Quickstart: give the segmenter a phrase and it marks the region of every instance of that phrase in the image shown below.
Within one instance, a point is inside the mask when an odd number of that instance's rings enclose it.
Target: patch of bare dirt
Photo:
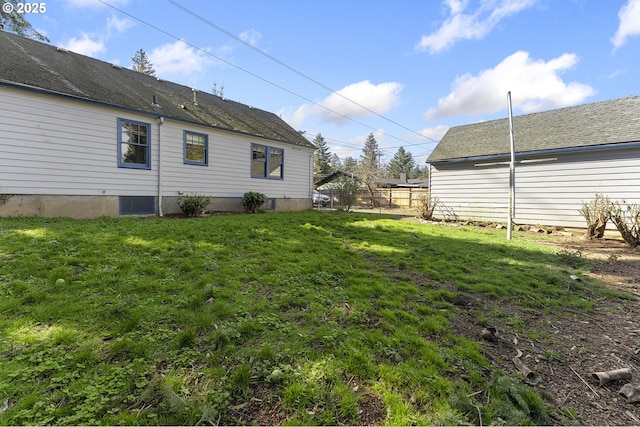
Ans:
[[[620,239],[612,238],[589,240],[564,232],[553,236],[547,243],[557,248],[558,254],[565,259],[577,261],[587,277],[596,279],[612,290],[626,292],[624,296],[607,296],[594,293],[595,309],[588,313],[567,309],[563,316],[550,315],[540,311],[505,306],[482,295],[466,295],[455,303],[461,310],[451,326],[458,332],[483,343],[485,355],[497,368],[523,378],[523,371],[517,367],[513,359],[520,354],[519,361],[533,372],[529,382],[552,395],[558,408],[573,408],[556,419],[557,424],[600,425],[640,425],[640,403],[629,403],[619,392],[622,386],[630,382],[640,385],[640,249],[633,250]],[[497,324],[497,339],[482,339],[483,325],[478,324],[478,309],[489,312],[497,308],[523,320],[528,328],[537,332],[537,338],[504,333]],[[601,386],[593,373],[628,368],[633,379],[613,381]],[[474,309],[464,310],[465,306]]]
[[[631,293],[640,297],[640,247],[635,249],[628,246],[622,239],[611,237],[600,239],[586,239],[579,236],[554,236],[552,244],[558,247],[560,251],[587,259],[595,266],[587,275],[597,279],[606,284],[609,288]]]

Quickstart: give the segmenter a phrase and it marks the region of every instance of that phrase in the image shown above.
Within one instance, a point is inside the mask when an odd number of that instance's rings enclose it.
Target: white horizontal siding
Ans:
[[[215,131],[195,126],[186,126],[182,123],[167,120],[161,129],[163,145],[161,149],[162,164],[163,194],[169,196],[184,193],[194,193],[210,195],[216,197],[241,197],[246,191],[259,191],[273,198],[287,197],[292,198],[309,198],[311,189],[310,164],[311,150],[298,148],[288,144],[283,144],[231,133]],[[279,180],[251,178],[252,142],[284,149],[284,179]],[[184,130],[208,134],[208,166],[184,164],[183,137]]]
[[[157,162],[157,151],[153,149],[158,135],[154,135],[153,122],[147,117],[137,114],[123,112],[91,104],[0,87],[0,192],[10,194],[85,195],[154,195],[157,191],[157,170],[141,170],[118,168],[117,141],[117,117],[151,123],[152,147],[151,145],[152,163]]]
[[[260,191],[271,197],[307,198],[311,196],[312,177],[310,173],[312,150],[199,126],[167,120],[161,126],[157,118],[63,98],[2,87],[0,91],[0,193],[10,194],[85,195],[134,195],[157,196],[161,187],[163,196],[175,196],[180,193],[205,194],[217,197],[240,197],[245,191]],[[151,170],[119,168],[117,150],[117,118],[149,123],[151,132]],[[250,177],[252,142],[284,149],[284,180],[255,179]],[[205,166],[185,165],[183,159],[183,130],[208,134],[209,144],[209,164]]]
[[[514,222],[520,224],[540,224],[573,227],[585,227],[586,223],[579,211],[583,203],[594,199],[596,193],[604,194],[614,200],[640,203],[640,147],[626,149],[589,151],[554,155],[545,162],[535,163],[521,163],[516,165],[515,178],[516,201]],[[507,222],[509,194],[509,170],[508,165],[478,167],[469,161],[464,163],[432,165],[431,193],[439,198],[442,207],[436,210],[436,216],[491,221]]]

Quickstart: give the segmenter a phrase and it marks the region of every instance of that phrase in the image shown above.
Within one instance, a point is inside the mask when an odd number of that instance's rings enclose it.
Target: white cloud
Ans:
[[[132,28],[135,24],[134,22],[126,18],[122,19],[118,19],[116,15],[112,15],[107,18],[107,33],[109,38],[114,35],[120,34],[126,32],[130,28]]]
[[[628,73],[630,71],[627,69],[617,69],[606,75],[598,75],[598,79],[613,79],[617,78],[617,77]]]
[[[176,42],[163,45],[152,50],[149,54],[150,59],[155,69],[157,75],[165,78],[178,75],[183,76],[189,76],[202,70],[204,66],[208,64],[209,60],[204,53],[192,47],[181,41]]]
[[[417,132],[431,140],[440,141],[449,128],[449,126],[442,125],[438,125],[430,128],[425,128]]]
[[[233,55],[237,49],[241,44],[236,40],[232,40],[216,48],[215,53],[216,56],[228,62],[234,62],[234,58]],[[250,29],[239,34],[236,38],[255,48],[259,41],[262,37],[261,33],[254,29]]]
[[[627,4],[621,8],[618,14],[620,21],[618,29],[611,41],[614,45],[614,49],[617,49],[626,43],[629,37],[640,35],[640,0],[629,0]]]
[[[82,32],[80,37],[73,37],[60,44],[60,46],[69,50],[91,57],[96,57],[100,54],[106,51],[106,42],[116,35],[123,33],[134,25],[132,21],[125,19],[119,19],[114,15],[107,17],[106,30],[100,34],[92,33],[86,33]]]
[[[563,71],[572,68],[578,61],[576,54],[564,54],[557,58],[548,61],[532,60],[527,52],[519,51],[506,58],[493,69],[484,70],[475,76],[468,74],[459,77],[454,81],[451,93],[438,101],[438,106],[425,112],[425,120],[432,120],[446,117],[463,115],[472,116],[500,111],[506,107],[506,96],[508,91],[512,91],[512,100],[514,108],[519,108],[526,113],[578,104],[594,93],[594,88],[575,82],[564,83],[559,74]]]
[[[449,49],[458,41],[463,40],[481,39],[491,32],[500,21],[536,4],[539,0],[481,0],[474,11],[466,12],[469,4],[469,0],[446,0],[445,4],[449,8],[450,16],[436,31],[427,36],[423,36],[415,48],[419,51],[428,51],[433,54]]]
[[[375,85],[366,80],[349,85],[327,97],[316,105],[306,104],[300,107],[287,120],[295,126],[303,122],[307,117],[318,116],[325,121],[334,123],[340,126],[346,124],[350,118],[355,119],[374,115],[372,111],[378,114],[383,114],[399,103],[399,94],[403,87],[399,82],[388,82]]]
[[[242,32],[239,36],[239,38],[246,43],[247,43],[252,46],[256,46],[258,42],[262,37],[261,33],[254,29],[253,29]]]
[[[95,57],[106,50],[104,42],[100,40],[93,39],[94,36],[83,32],[79,38],[74,37],[61,44],[61,47],[80,54],[92,57]]]

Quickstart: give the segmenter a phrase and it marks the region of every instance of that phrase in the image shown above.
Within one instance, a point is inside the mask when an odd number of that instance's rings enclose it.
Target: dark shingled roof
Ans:
[[[517,153],[533,153],[551,150],[574,149],[640,141],[640,96],[629,97],[513,117],[515,149]],[[496,120],[460,126],[450,128],[426,161],[432,163],[472,158],[480,158],[501,157],[510,153],[509,119]]]
[[[110,105],[165,117],[311,148],[315,148],[310,142],[275,114],[200,91],[196,92],[197,106],[193,101],[193,90],[189,87],[166,81],[121,67],[26,38],[0,31],[0,84],[37,90]],[[157,105],[152,104],[156,95]]]

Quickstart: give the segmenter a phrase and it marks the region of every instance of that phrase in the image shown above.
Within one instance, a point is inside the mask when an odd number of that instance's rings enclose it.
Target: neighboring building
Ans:
[[[213,95],[8,33],[0,32],[0,216],[32,215],[89,218],[135,214],[166,214],[181,213],[176,201],[180,195],[196,194],[211,196],[210,211],[240,211],[242,195],[248,191],[262,192],[270,198],[266,209],[285,210],[310,209],[313,185],[313,145],[276,115]]]
[[[515,209],[514,224],[537,224],[585,228],[587,223],[579,212],[583,202],[594,200],[596,192],[608,196],[613,200],[640,203],[640,96],[625,98],[513,117],[516,159],[515,176]],[[441,218],[507,222],[509,199],[510,136],[508,118],[450,128],[427,161],[430,165],[430,190],[432,195],[438,197],[440,204],[434,215]]]
[[[375,188],[428,188],[428,180],[421,178],[414,179],[412,178],[407,178],[407,173],[401,173],[399,178],[395,178],[383,177],[376,179]],[[344,176],[349,177],[355,177],[360,181],[364,181],[357,173],[344,172],[339,170],[329,174],[319,175],[315,176],[315,184],[316,188],[332,188],[332,182]]]

